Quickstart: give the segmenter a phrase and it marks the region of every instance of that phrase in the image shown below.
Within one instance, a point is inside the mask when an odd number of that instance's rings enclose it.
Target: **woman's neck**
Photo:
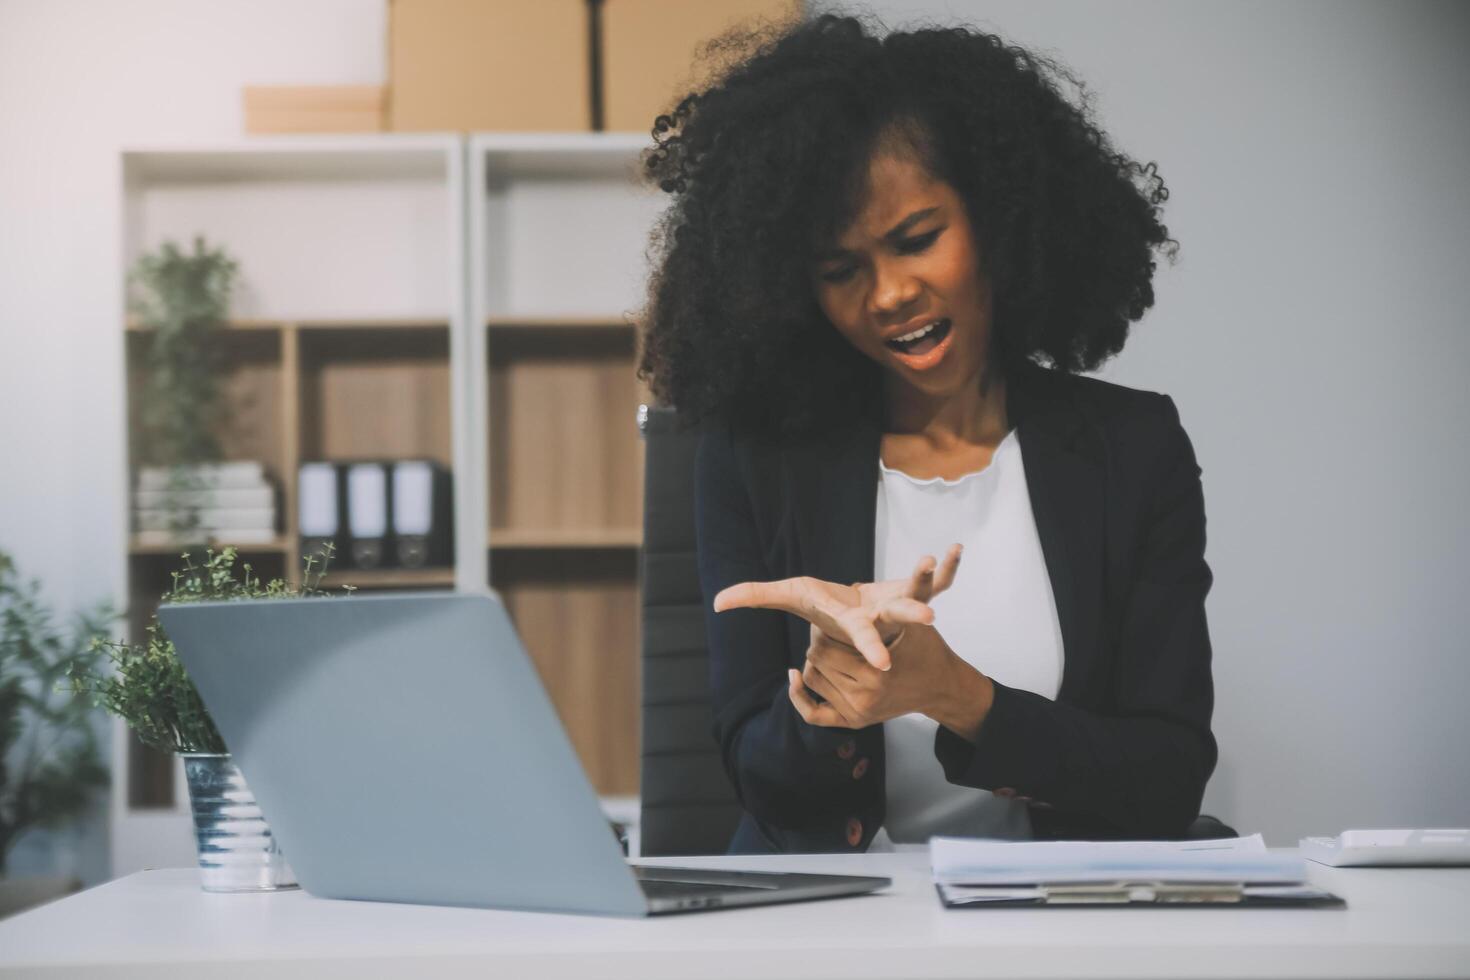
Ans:
[[[888,381],[886,435],[897,441],[923,443],[931,452],[944,453],[979,445],[993,447],[1003,440],[1009,429],[1006,408],[1006,384],[1002,377],[994,377],[982,383],[983,372],[951,397],[935,398],[893,381]]]

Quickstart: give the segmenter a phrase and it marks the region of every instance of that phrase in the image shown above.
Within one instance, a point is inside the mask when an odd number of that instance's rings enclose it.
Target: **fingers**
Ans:
[[[823,727],[849,727],[831,704],[817,704],[808,692],[803,684],[801,672],[791,668],[788,672],[788,696],[799,714],[807,723]]]
[[[962,546],[956,542],[947,550],[943,561],[937,564],[933,556],[926,555],[920,559],[905,586],[903,596],[927,602],[950,587],[955,579],[962,550]]]
[[[833,707],[842,718],[844,724],[856,727],[857,715],[850,700],[834,682],[809,660],[801,674],[801,678],[804,686],[822,696],[829,705]]]
[[[899,625],[919,624],[930,625],[934,622],[934,612],[932,607],[914,598],[900,597],[884,603],[876,612],[876,618],[881,623]]]
[[[934,576],[932,590],[926,601],[947,590],[953,583],[956,576],[962,552],[962,545],[955,543],[948,549]]]
[[[788,579],[774,582],[746,582],[728,587],[716,595],[713,604],[714,612],[722,612],[736,608],[787,608],[791,600],[791,587],[789,583],[793,581]]]
[[[932,592],[934,575],[936,564],[934,557],[926,555],[919,560],[909,578],[904,590],[903,595],[923,601],[927,599]]]
[[[857,674],[869,666],[866,661],[854,648],[830,637],[813,626],[811,640],[807,653],[809,664],[815,664],[828,676],[839,677],[851,682],[857,683]]]
[[[867,663],[853,647],[829,636],[813,625],[811,633],[807,655],[809,663],[819,663],[825,671],[845,677],[849,679],[855,679],[852,672]]]
[[[816,578],[805,576],[770,582],[746,582],[728,587],[716,595],[712,606],[716,613],[738,608],[764,608],[781,610],[799,616],[833,634],[845,639],[850,638],[838,623],[847,610],[854,607],[841,601],[826,590],[840,588]]]
[[[877,612],[861,606],[854,606],[843,611],[836,622],[842,632],[836,633],[825,629],[834,639],[843,640],[852,646],[875,668],[887,672],[891,667],[891,660],[886,646],[874,621]]]

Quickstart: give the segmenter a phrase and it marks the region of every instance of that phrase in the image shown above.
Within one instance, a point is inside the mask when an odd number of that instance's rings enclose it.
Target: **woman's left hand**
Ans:
[[[796,709],[808,723],[830,727],[861,728],[914,712],[931,716],[941,713],[946,694],[957,684],[956,666],[964,666],[934,627],[924,623],[909,623],[888,647],[893,667],[886,672],[874,668],[856,649],[829,636],[813,626],[804,671],[789,670],[789,695]],[[827,703],[817,703],[810,694],[815,690]]]

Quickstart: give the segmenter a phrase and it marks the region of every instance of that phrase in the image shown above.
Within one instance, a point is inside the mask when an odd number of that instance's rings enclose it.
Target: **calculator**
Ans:
[[[1300,840],[1299,849],[1301,856],[1323,864],[1338,867],[1427,866],[1470,866],[1470,829],[1387,829],[1383,830],[1349,830],[1336,837],[1306,837]]]

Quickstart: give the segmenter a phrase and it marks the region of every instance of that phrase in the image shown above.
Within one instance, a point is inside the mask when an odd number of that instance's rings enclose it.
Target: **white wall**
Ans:
[[[376,84],[386,81],[386,2],[378,0],[0,0],[0,547],[12,552],[24,573],[41,577],[51,600],[63,611],[123,593],[124,472],[118,149],[125,145],[235,139],[243,132],[240,89],[245,84]],[[15,871],[57,867],[95,881],[107,878],[106,830],[98,820],[77,838],[34,834],[17,849]]]
[[[1220,765],[1207,797],[1207,809],[1277,845],[1351,826],[1470,826],[1470,710],[1470,618],[1465,569],[1470,550],[1470,398],[1464,376],[1470,365],[1470,58],[1470,6],[1451,3],[940,2],[881,0],[869,6],[892,28],[919,17],[957,17],[1057,55],[1095,89],[1100,118],[1123,151],[1158,164],[1171,192],[1165,219],[1182,252],[1178,266],[1160,265],[1156,303],[1118,359],[1098,373],[1111,381],[1173,394],[1201,461],[1208,516],[1207,558],[1217,578],[1207,605],[1214,647]]]

